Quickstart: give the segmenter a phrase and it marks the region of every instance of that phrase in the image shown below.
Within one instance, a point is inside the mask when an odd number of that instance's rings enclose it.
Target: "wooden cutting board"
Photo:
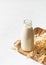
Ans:
[[[17,46],[18,52],[19,52],[24,55],[26,56],[29,52],[23,51],[21,48],[21,40],[18,40],[14,42],[14,46]],[[45,31],[46,33],[46,30],[43,29],[39,27],[35,27],[37,28],[34,28],[34,35],[38,34],[39,35],[44,33]]]
[[[19,53],[24,54],[22,55],[28,56],[26,55],[30,52],[24,51],[22,50],[21,45],[21,40],[18,40],[14,42],[14,47],[16,47]],[[34,28],[34,35],[38,35],[37,34],[39,35],[44,33],[45,31],[46,33],[46,30],[43,29],[39,27],[35,27],[37,28]]]

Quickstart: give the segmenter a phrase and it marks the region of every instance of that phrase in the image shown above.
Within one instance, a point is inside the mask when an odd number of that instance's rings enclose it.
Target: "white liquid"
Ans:
[[[34,35],[33,28],[29,25],[25,24],[22,30],[24,31],[22,31],[21,40],[21,48],[25,51],[31,51],[33,49],[34,43]]]

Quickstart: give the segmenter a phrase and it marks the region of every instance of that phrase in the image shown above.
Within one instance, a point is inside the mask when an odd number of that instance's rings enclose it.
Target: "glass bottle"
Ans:
[[[21,48],[25,51],[29,51],[33,50],[34,44],[34,33],[32,25],[32,21],[27,19],[25,20],[24,21],[24,25],[22,30],[21,39]]]

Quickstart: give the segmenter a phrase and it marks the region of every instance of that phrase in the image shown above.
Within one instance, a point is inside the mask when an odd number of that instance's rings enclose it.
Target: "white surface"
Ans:
[[[33,22],[33,27],[34,27],[38,26],[46,29],[46,0],[0,0],[0,65],[38,65],[36,64],[41,65],[36,62],[30,59],[31,60],[26,60],[28,59],[24,56],[23,56],[20,54],[12,50],[11,49],[12,44],[15,40],[20,39],[21,32],[23,25],[23,20],[26,18],[28,18],[32,20]]]

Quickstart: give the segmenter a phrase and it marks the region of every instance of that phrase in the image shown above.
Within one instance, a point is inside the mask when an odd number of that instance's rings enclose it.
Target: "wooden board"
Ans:
[[[18,40],[14,42],[14,46],[18,46],[17,47],[18,49],[18,53],[19,52],[24,55],[26,56],[29,52],[23,51],[21,48],[21,40]],[[34,28],[34,35],[38,34],[39,35],[44,33],[45,31],[46,33],[46,30],[43,29],[39,27],[35,27],[37,28]],[[16,44],[17,44],[18,45],[16,45]]]
[[[30,52],[24,51],[22,50],[21,45],[21,40],[18,40],[14,42],[14,48],[15,46],[18,50],[18,52],[26,56],[28,56],[26,55]],[[46,30],[45,30],[41,28],[37,27],[35,28],[34,29],[34,35],[38,34],[39,35],[44,33],[45,31],[46,33]]]

